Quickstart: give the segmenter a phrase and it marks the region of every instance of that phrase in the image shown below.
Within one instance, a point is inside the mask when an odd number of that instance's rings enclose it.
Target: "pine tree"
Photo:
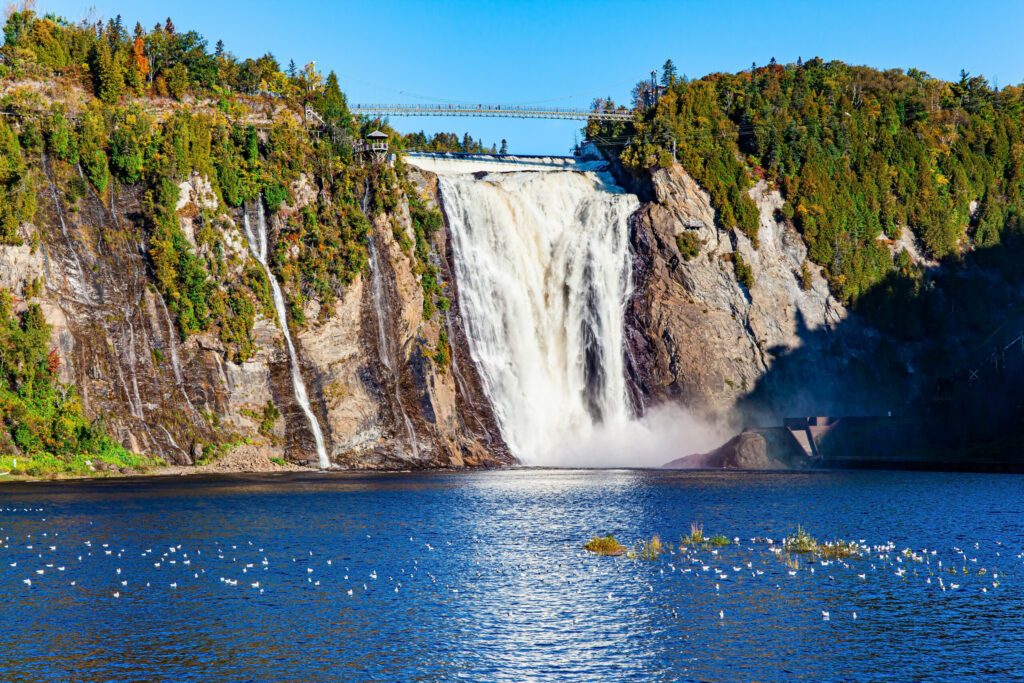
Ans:
[[[294,59],[291,59],[288,66],[287,73],[290,79],[295,79],[297,75],[297,67]]]
[[[503,139],[501,141],[501,145],[499,153],[503,155],[508,154],[508,149],[507,140]]]
[[[219,39],[216,44],[215,49],[215,57],[219,57],[223,56],[224,52],[224,45],[223,40]]]
[[[671,59],[668,59],[663,65],[661,81],[661,85],[668,87],[675,83],[677,79],[677,69]]]
[[[175,33],[175,27],[170,17],[169,16],[166,20],[164,27],[164,30],[167,34],[172,35]]]
[[[120,60],[112,53],[108,42],[100,40],[94,46],[90,68],[93,74],[95,91],[97,96],[106,103],[110,104],[117,103],[125,90],[124,72]]]
[[[344,133],[350,135],[354,133],[352,117],[345,95],[341,92],[338,79],[334,71],[331,71],[326,79],[324,87],[316,104],[317,109],[330,129],[335,140],[338,141],[338,133]]]

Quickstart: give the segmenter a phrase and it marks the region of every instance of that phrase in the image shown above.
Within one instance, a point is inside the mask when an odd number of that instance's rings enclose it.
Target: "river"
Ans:
[[[476,473],[352,474],[162,478],[6,485],[0,508],[1,681],[263,681],[544,681],[920,680],[1011,679],[1024,669],[1024,578],[1021,573],[1024,525],[1018,476],[896,472],[749,473],[519,469]],[[656,533],[674,546],[693,521],[739,542],[717,549],[687,549],[652,560],[593,557],[581,548],[592,535],[610,533],[628,544]],[[851,538],[873,549],[863,558],[828,564],[793,559],[772,550],[800,524],[820,539]]]

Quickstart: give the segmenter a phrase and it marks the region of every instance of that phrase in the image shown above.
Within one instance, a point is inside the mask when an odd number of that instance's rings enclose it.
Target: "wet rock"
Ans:
[[[788,469],[788,462],[778,460],[769,455],[768,440],[761,433],[754,431],[743,431],[710,453],[696,454],[677,459],[663,465],[667,469],[691,469],[695,468],[708,469],[753,470]]]

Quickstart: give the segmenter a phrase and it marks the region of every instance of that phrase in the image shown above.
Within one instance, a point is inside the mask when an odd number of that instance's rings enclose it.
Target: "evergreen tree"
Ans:
[[[125,92],[125,81],[123,68],[120,60],[111,51],[109,44],[105,41],[98,41],[94,47],[90,67],[93,74],[95,93],[100,99],[109,104],[116,103]]]
[[[327,123],[338,125],[351,131],[351,115],[345,95],[341,92],[339,82],[335,72],[331,71],[326,80],[323,90],[317,103],[317,109]]]
[[[672,60],[670,58],[664,63],[662,71],[661,84],[666,87],[673,85],[677,79],[677,69]]]
[[[219,39],[216,44],[215,49],[215,57],[222,57],[224,53],[224,41]]]
[[[508,154],[508,147],[506,138],[501,140],[501,145],[499,153],[503,155]]]

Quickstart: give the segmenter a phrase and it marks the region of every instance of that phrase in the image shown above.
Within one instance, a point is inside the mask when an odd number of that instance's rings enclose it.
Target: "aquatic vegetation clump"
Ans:
[[[818,548],[818,543],[803,527],[798,525],[796,534],[795,534],[784,539],[783,546],[787,551],[795,553],[814,553]]]
[[[822,559],[830,560],[856,557],[860,555],[860,547],[857,543],[852,541],[836,540],[820,543],[809,534],[802,526],[798,526],[797,533],[784,539],[783,546],[788,553],[812,554]]]
[[[860,548],[857,543],[850,541],[836,540],[820,544],[816,550],[816,554],[823,559],[844,559],[852,557],[858,557],[860,554]]]
[[[584,545],[584,549],[595,554],[603,556],[616,556],[624,554],[627,548],[617,541],[613,535],[610,534],[603,537],[594,537]]]
[[[642,541],[636,546],[635,550],[629,553],[630,559],[656,560],[665,552],[669,549],[661,540],[659,535],[655,534],[648,540]]]
[[[703,525],[697,522],[692,522],[691,527],[690,534],[681,538],[680,542],[680,546],[702,546],[706,548],[720,547],[728,545],[731,543],[729,538],[721,534],[717,534],[710,536],[705,535],[703,529]]]
[[[691,530],[689,535],[683,537],[680,541],[680,545],[699,545],[704,543],[705,539],[703,531],[703,525],[697,522],[691,522]]]

